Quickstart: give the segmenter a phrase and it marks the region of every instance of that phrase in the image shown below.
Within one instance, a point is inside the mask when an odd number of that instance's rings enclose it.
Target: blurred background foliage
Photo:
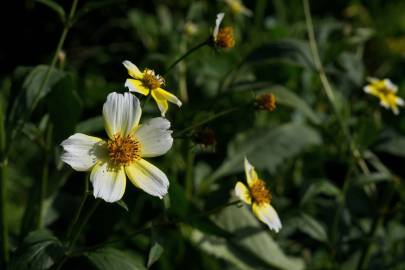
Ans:
[[[1,19],[2,37],[0,56],[1,117],[5,122],[5,131],[10,134],[26,119],[19,132],[9,142],[9,179],[6,192],[11,254],[10,269],[56,269],[64,259],[63,269],[282,269],[405,269],[405,186],[405,118],[379,106],[378,100],[362,92],[366,77],[389,78],[399,86],[399,96],[405,97],[405,2],[376,0],[310,1],[316,37],[322,62],[336,97],[337,115],[324,92],[309,46],[302,1],[293,0],[245,1],[245,5],[254,12],[252,17],[232,13],[225,1],[164,0],[140,1],[118,0],[80,1],[68,35],[42,94],[38,94],[70,9],[71,1],[26,0],[5,2]],[[130,60],[142,68],[148,67],[161,74],[178,57],[208,37],[213,29],[216,13],[226,12],[224,24],[235,28],[236,46],[232,49],[216,51],[208,47],[202,47],[165,76],[167,88],[181,98],[185,104],[179,109],[171,105],[167,118],[172,122],[175,139],[174,146],[168,154],[153,161],[168,175],[170,182],[169,196],[159,201],[129,184],[123,200],[118,204],[102,203],[89,220],[72,253],[65,254],[67,231],[85,188],[86,174],[75,172],[60,162],[60,142],[76,131],[104,137],[101,108],[109,91],[125,91],[124,82],[127,76],[122,60]],[[243,180],[243,156],[248,157],[272,191],[273,201],[284,226],[278,235],[271,232],[242,205],[226,205],[235,200],[232,191],[237,180]],[[277,97],[277,108],[274,112],[255,111],[252,105],[256,96],[271,92]],[[156,106],[150,101],[143,110],[143,119],[158,116]],[[93,199],[90,194],[84,206],[89,213]],[[360,155],[353,158],[351,144],[356,145]],[[232,109],[232,113],[216,118],[216,114]],[[347,128],[348,134],[342,131],[340,120]],[[212,117],[206,124],[191,128]]]

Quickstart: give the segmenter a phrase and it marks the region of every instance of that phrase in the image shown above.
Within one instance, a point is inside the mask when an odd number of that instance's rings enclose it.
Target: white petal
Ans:
[[[241,182],[237,182],[235,186],[235,193],[237,197],[238,197],[244,202],[248,204],[251,204],[251,197],[249,189]]]
[[[282,225],[278,215],[274,208],[269,204],[265,204],[259,205],[255,203],[254,203],[252,208],[254,213],[258,218],[260,220],[266,224],[269,228],[269,229],[273,230],[277,233],[282,227]]]
[[[142,124],[136,131],[133,135],[141,142],[141,157],[152,157],[159,156],[164,154],[172,147],[173,141],[172,135],[172,130],[169,130],[170,126],[170,122],[164,118],[158,117],[150,120]]]
[[[245,156],[244,163],[245,171],[247,182],[249,187],[251,187],[255,180],[257,180],[258,177],[256,172],[254,168],[249,162]]]
[[[104,104],[103,109],[103,113],[106,132],[111,139],[115,134],[120,134],[124,137],[134,131],[138,124],[141,116],[141,109],[139,101],[135,96],[127,92],[123,94],[119,94],[114,92],[108,95],[107,100]]]
[[[216,19],[215,27],[213,32],[213,36],[214,40],[216,40],[219,30],[220,25],[223,19],[225,14],[223,13],[218,13]]]
[[[133,184],[151,195],[161,198],[168,193],[169,182],[166,175],[159,169],[155,166],[148,162],[142,159],[139,160],[126,167],[125,168],[126,173]]]
[[[398,88],[390,79],[384,79],[384,83],[387,89],[395,93],[397,92]]]
[[[129,75],[134,78],[138,78],[142,77],[142,73],[138,68],[136,65],[131,62],[127,60],[126,59],[123,63],[123,64],[127,70]]]
[[[402,98],[398,97],[396,99],[396,104],[400,106],[404,106],[405,104],[404,100]]]
[[[74,170],[81,171],[88,171],[97,161],[97,160],[101,159],[106,155],[107,151],[105,142],[101,139],[83,134],[77,133],[65,140],[60,144],[63,148],[64,152],[61,156],[62,161],[70,165]]]
[[[113,166],[107,162],[97,163],[92,170],[90,177],[90,181],[92,182],[93,186],[93,193],[95,198],[101,198],[107,202],[113,202],[117,201],[121,199],[125,191],[126,183],[126,179],[125,172],[123,167],[119,167]]]

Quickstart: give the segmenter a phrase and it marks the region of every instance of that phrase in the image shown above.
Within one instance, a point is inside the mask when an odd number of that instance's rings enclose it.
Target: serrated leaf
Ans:
[[[58,70],[54,68],[50,71],[49,76],[46,83],[44,85],[44,81],[48,72],[49,66],[41,65],[34,68],[28,75],[24,81],[23,86],[25,90],[26,94],[26,104],[27,108],[33,108],[37,105],[36,103],[51,91],[52,87],[62,79],[66,74],[62,71]]]
[[[301,204],[304,204],[308,202],[316,196],[321,194],[323,195],[332,196],[334,197],[339,196],[341,190],[331,183],[325,180],[314,183],[312,183],[307,189],[304,195],[301,200]]]
[[[194,230],[191,237],[193,242],[206,252],[220,258],[229,261],[240,269],[245,270],[270,269],[274,267],[278,269],[299,270],[304,268],[304,263],[302,259],[285,255],[277,243],[273,239],[269,230],[260,223],[246,207],[240,208],[234,206],[226,208],[215,220],[222,228],[231,232],[235,235],[232,239],[227,241],[216,237],[204,235],[201,232]]]
[[[101,248],[93,251],[87,252],[84,254],[89,260],[97,269],[104,270],[144,270],[148,269],[143,265],[142,259],[139,256],[110,247],[104,247],[106,248]]]
[[[320,119],[318,116],[312,109],[303,99],[293,92],[285,88],[280,86],[278,86],[265,90],[262,91],[265,92],[269,92],[273,93],[276,97],[277,103],[293,107],[294,108],[301,112],[310,120],[315,124],[320,124]]]
[[[35,0],[35,1],[44,5],[51,9],[55,12],[56,12],[59,17],[61,21],[61,22],[65,22],[66,18],[66,15],[64,10],[62,6],[60,6],[57,2],[49,0]]]
[[[11,261],[10,270],[27,270],[25,269],[39,270],[48,269],[53,266],[55,262],[59,260],[64,254],[64,250],[62,245],[60,241],[48,231],[44,230],[41,230],[32,232],[25,238],[21,247],[16,253],[12,262]]]
[[[267,61],[278,61],[298,65],[304,67],[314,68],[314,66],[310,52],[307,42],[303,40],[293,39],[285,39],[267,43],[255,49],[247,56],[246,61],[249,63],[255,63]]]
[[[289,123],[278,127],[269,127],[240,134],[228,145],[228,154],[226,159],[218,169],[211,175],[210,182],[222,177],[234,173],[243,171],[243,161],[245,156],[259,169],[266,169],[271,172],[275,172],[277,166],[287,159],[296,155],[309,146],[317,145],[321,143],[321,139],[319,135],[315,130],[304,124],[293,123]]]

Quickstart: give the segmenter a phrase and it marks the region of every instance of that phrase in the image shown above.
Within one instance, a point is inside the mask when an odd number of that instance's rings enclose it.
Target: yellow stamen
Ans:
[[[129,135],[123,138],[120,134],[115,134],[113,139],[108,141],[108,151],[109,157],[112,162],[117,165],[127,165],[135,161],[140,159],[141,146],[139,141],[135,138]]]
[[[145,69],[142,80],[143,85],[150,90],[153,90],[160,87],[162,84],[163,86],[165,82],[164,78],[159,75],[156,75],[154,71],[153,70]]]
[[[258,205],[266,203],[271,203],[272,197],[270,192],[267,188],[264,181],[259,179],[257,179],[250,188],[251,194],[254,201],[254,202],[258,204]]]
[[[219,29],[215,42],[215,43],[218,47],[225,48],[230,48],[234,47],[235,43],[234,35],[232,27],[225,27]]]

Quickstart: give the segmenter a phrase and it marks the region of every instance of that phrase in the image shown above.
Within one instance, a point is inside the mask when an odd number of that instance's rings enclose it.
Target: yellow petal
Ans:
[[[164,99],[170,102],[175,104],[180,107],[182,104],[182,103],[176,96],[165,90],[161,88],[157,88],[159,89],[154,89],[153,91],[158,99]]]
[[[152,91],[151,94],[153,98],[156,102],[160,111],[161,111],[161,115],[164,117],[168,109],[168,103],[166,99],[161,99],[159,95],[156,95],[156,91]]]
[[[244,163],[245,171],[247,182],[249,187],[251,187],[253,184],[258,178],[257,174],[254,168],[249,162],[246,157],[244,160]]]
[[[149,89],[144,86],[142,82],[142,81],[135,79],[127,79],[125,83],[125,87],[128,87],[129,91],[134,92],[140,93],[140,94],[144,95],[148,95],[149,93]]]
[[[143,75],[141,71],[140,71],[136,65],[131,62],[127,60],[126,59],[123,63],[123,64],[127,70],[129,75],[134,78],[139,79],[141,79]]]
[[[266,224],[269,228],[269,229],[273,230],[277,232],[281,229],[282,225],[278,215],[274,208],[269,204],[267,203],[261,204],[259,205],[255,203],[253,203],[252,209],[257,218]]]
[[[241,182],[237,182],[235,186],[235,193],[237,197],[238,197],[244,202],[250,205],[251,203],[251,198],[250,193],[247,187]]]

